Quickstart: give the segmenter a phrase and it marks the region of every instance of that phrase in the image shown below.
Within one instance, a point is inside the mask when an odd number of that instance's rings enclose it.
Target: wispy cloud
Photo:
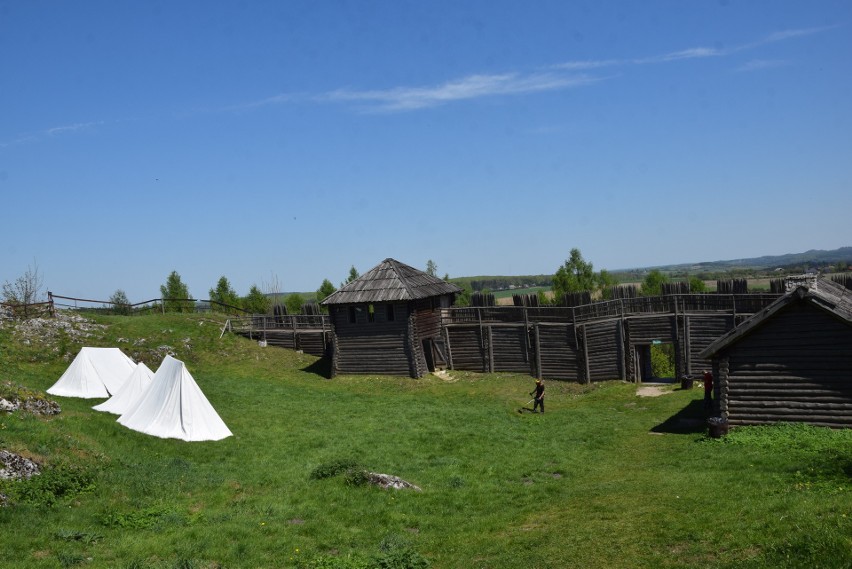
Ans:
[[[565,89],[583,86],[602,80],[602,78],[585,75],[572,75],[550,72],[527,74],[514,73],[496,74],[478,74],[447,82],[436,86],[418,87],[398,87],[382,90],[356,90],[342,89],[333,91],[317,97],[321,100],[365,103],[368,111],[388,112],[413,110],[433,107],[455,101],[467,100],[499,95],[512,95]]]
[[[670,52],[658,55],[626,59],[615,59],[571,61],[553,65],[552,69],[573,70],[591,69],[618,66],[657,64],[679,61],[723,57],[750,50],[769,44],[800,38],[824,32],[839,27],[839,24],[834,26],[816,27],[784,30],[773,32],[755,41],[726,48],[718,47],[695,47]],[[769,66],[769,60],[762,60],[766,63],[763,68],[773,66],[778,67],[786,64],[781,62]],[[752,69],[762,68],[756,66]],[[742,67],[748,67],[747,63]]]
[[[37,132],[23,135],[13,140],[5,142],[0,142],[0,148],[8,148],[27,144],[36,143],[44,139],[88,130],[96,126],[104,124],[103,121],[91,121],[93,122],[77,123],[48,128]]]
[[[787,60],[773,60],[755,59],[744,63],[735,69],[735,71],[745,72],[776,68],[788,66],[792,63]]]
[[[313,98],[309,96],[292,93],[283,93],[255,101],[213,109],[208,109],[201,112],[234,112],[247,111],[269,106],[296,102]]]
[[[94,126],[102,124],[102,121],[94,122],[78,123],[50,128],[44,131],[45,136],[54,136],[64,134],[66,134],[89,129]]]
[[[518,95],[575,88],[603,81],[608,78],[584,73],[607,68],[659,64],[683,61],[727,57],[765,45],[813,35],[838,27],[828,26],[784,30],[773,32],[755,41],[730,47],[693,47],[651,56],[616,59],[596,59],[568,61],[548,66],[537,72],[510,72],[499,74],[475,74],[431,86],[401,86],[384,89],[357,89],[343,88],[319,94],[281,94],[248,103],[221,109],[227,111],[243,111],[279,104],[310,101],[317,102],[355,103],[364,112],[402,112],[434,107],[454,102],[503,95]],[[741,65],[737,70],[746,71],[789,65],[785,60],[754,59]]]
[[[660,63],[683,60],[716,57],[726,55],[726,51],[718,48],[696,47],[650,57],[633,60],[633,63],[639,64]]]
[[[582,60],[566,62],[551,66],[552,69],[558,69],[572,71],[595,69],[623,65],[626,61],[615,59],[608,59],[606,60]]]
[[[795,38],[803,37],[819,33],[840,27],[840,24],[830,26],[816,27],[796,29],[784,30],[771,33],[758,43],[772,43]]]

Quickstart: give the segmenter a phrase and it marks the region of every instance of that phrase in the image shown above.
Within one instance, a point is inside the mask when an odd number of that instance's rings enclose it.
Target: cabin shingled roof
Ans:
[[[324,299],[322,305],[388,302],[416,300],[461,292],[462,288],[388,257],[375,267],[339,289]]]
[[[840,284],[826,278],[821,278],[816,281],[816,287],[800,286],[784,295],[774,302],[707,346],[699,355],[703,358],[710,359],[720,351],[739,341],[784,307],[796,302],[808,302],[834,315],[852,326],[852,291]]]

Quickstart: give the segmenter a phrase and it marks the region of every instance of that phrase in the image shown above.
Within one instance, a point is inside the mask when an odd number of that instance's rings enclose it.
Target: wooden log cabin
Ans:
[[[321,303],[328,307],[332,328],[332,375],[343,373],[362,374],[368,373],[406,375],[417,378],[445,363],[441,331],[441,309],[451,306],[461,288],[389,257],[372,269],[325,298]]]
[[[819,279],[807,284],[799,284],[777,300],[705,348],[700,355],[712,361],[716,411],[732,425],[748,425],[781,422],[799,422],[832,427],[852,427],[852,291],[827,279]]]

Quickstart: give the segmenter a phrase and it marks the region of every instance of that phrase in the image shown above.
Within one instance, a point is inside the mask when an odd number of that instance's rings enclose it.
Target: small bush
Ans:
[[[102,525],[109,527],[115,527],[127,529],[141,529],[151,527],[168,517],[173,520],[176,514],[173,509],[162,506],[153,506],[148,508],[136,510],[124,513],[112,512],[102,515],[99,520]]]
[[[102,535],[86,532],[65,529],[57,530],[54,535],[58,539],[66,541],[78,541],[89,545],[96,543],[102,539]]]
[[[310,479],[317,480],[329,478],[333,477],[350,470],[358,469],[360,466],[356,460],[349,458],[337,459],[317,466],[310,474]]]
[[[76,466],[61,465],[51,468],[45,469],[38,475],[25,480],[20,480],[3,484],[4,493],[8,494],[10,501],[34,505],[52,506],[61,499],[67,498],[95,489],[95,473],[91,470]]]
[[[356,556],[349,556],[345,557],[326,555],[322,555],[310,560],[298,563],[299,569],[373,569],[374,565],[369,560]]]
[[[392,534],[385,537],[380,544],[379,549],[379,553],[375,558],[375,567],[379,569],[427,569],[431,566],[427,559],[414,550],[410,542],[405,538],[395,534]]]
[[[369,483],[370,479],[369,472],[360,468],[350,468],[344,472],[344,483],[348,486],[361,486]]]
[[[71,567],[83,563],[86,559],[81,555],[74,552],[65,551],[57,553],[57,558],[62,568]]]

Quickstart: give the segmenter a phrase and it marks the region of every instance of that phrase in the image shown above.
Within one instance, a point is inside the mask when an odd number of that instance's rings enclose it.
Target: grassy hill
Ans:
[[[852,432],[810,428],[740,429],[721,442],[703,436],[700,391],[667,389],[660,397],[637,397],[636,386],[616,381],[587,385],[547,381],[547,414],[518,413],[528,401],[533,379],[524,375],[450,372],[450,379],[353,376],[324,379],[318,359],[220,333],[220,321],[205,315],[154,315],[137,317],[96,316],[96,324],[67,320],[16,327],[7,321],[0,326],[0,381],[7,393],[25,388],[39,394],[53,384],[82,345],[117,346],[154,369],[167,351],[186,362],[196,381],[235,435],[223,441],[196,443],[157,439],[123,428],[112,416],[89,408],[101,400],[58,398],[63,413],[49,419],[17,411],[0,417],[0,448],[37,460],[45,472],[27,481],[0,482],[10,505],[0,508],[0,551],[7,567],[175,568],[258,567],[338,568],[391,567],[474,568],[847,567],[852,543]],[[327,477],[338,465],[357,462],[364,469],[399,476],[423,489],[392,491],[361,484],[357,472]]]

